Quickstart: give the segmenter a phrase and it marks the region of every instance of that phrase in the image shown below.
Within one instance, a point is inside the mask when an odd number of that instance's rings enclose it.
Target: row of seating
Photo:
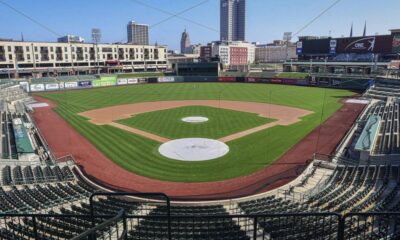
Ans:
[[[38,183],[42,183],[60,181],[69,181],[74,180],[74,176],[71,170],[68,166],[61,167],[57,166],[52,167],[48,166],[43,167],[41,166],[32,167],[34,166],[16,166],[12,168],[8,165],[3,167],[2,172],[2,185],[6,186],[11,185],[31,184]]]
[[[400,97],[400,85],[396,84],[384,83],[375,83],[375,85],[369,89],[367,91],[364,95],[364,96],[382,100],[386,100],[389,97]]]
[[[301,213],[314,212],[337,212],[344,213],[348,212],[389,211],[400,210],[400,201],[397,197],[398,191],[400,187],[398,175],[392,173],[400,171],[398,166],[338,166],[328,179],[324,189],[310,197],[304,202],[298,202],[277,197],[274,195],[262,198],[238,203],[238,207],[247,214]],[[312,239],[331,238],[336,232],[337,220],[332,217],[297,217],[265,218],[261,225],[265,232],[277,239]],[[371,234],[371,236],[378,236],[374,233],[375,227],[372,220],[362,222],[364,229],[357,231],[347,231],[347,237],[357,237],[357,234]],[[397,234],[400,234],[399,229],[391,230]],[[352,223],[348,223],[350,229],[354,227]],[[374,219],[375,223],[380,219]],[[356,224],[360,224],[359,220]]]
[[[193,206],[189,207],[177,206],[172,206],[170,209],[172,218],[171,221],[171,234],[173,239],[210,239],[233,240],[250,239],[247,235],[245,231],[241,230],[239,225],[232,220],[222,205],[217,205],[215,206]],[[155,240],[168,239],[168,227],[166,218],[160,218],[156,216],[165,216],[166,212],[166,206],[158,206],[154,209],[153,209],[145,219],[141,219],[130,231],[129,239],[138,239],[148,240],[153,239]],[[225,218],[212,218],[213,215],[217,215],[228,216]],[[198,216],[194,218],[190,217],[186,218],[183,216]],[[182,216],[179,218],[174,218],[174,216]]]

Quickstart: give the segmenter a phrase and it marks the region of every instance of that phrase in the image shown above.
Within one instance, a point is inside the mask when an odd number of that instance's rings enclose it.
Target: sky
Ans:
[[[70,0],[66,1],[56,0],[0,0],[0,37],[20,40],[22,32],[26,41],[56,41],[58,35],[75,34],[83,37],[91,43],[91,28],[100,28],[102,32],[102,42],[127,42],[126,26],[129,21],[133,21],[150,25],[150,42],[168,46],[169,49],[179,49],[180,40],[182,31],[186,28],[190,35],[191,43],[205,43],[219,39],[219,0]],[[400,0],[342,0],[298,35],[310,35],[339,37],[349,35],[351,23],[354,23],[354,35],[361,35],[363,30],[364,22],[367,21],[367,34],[387,34],[389,29],[400,28]],[[332,4],[336,0],[247,0],[246,40],[250,42],[268,43],[275,39],[282,39],[284,32],[297,32],[311,20]],[[5,6],[1,2],[7,3],[52,31],[45,29]],[[163,11],[159,11],[139,3],[144,3]],[[181,15],[182,10],[192,8]],[[184,19],[173,17],[174,13]]]

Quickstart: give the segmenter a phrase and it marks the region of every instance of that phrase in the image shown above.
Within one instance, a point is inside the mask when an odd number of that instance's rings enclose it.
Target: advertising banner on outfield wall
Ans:
[[[306,79],[298,79],[297,81],[297,85],[309,85],[309,81]]]
[[[158,79],[159,78],[148,78],[147,81],[149,83],[157,83]]]
[[[326,78],[322,79],[319,79],[318,81],[318,85],[321,86],[329,86],[330,84],[329,79],[324,79]]]
[[[118,79],[117,81],[117,85],[124,85],[128,84],[128,79]]]
[[[175,78],[170,76],[166,77],[159,77],[158,80],[159,83],[162,83],[175,82]]]
[[[257,82],[257,78],[249,77],[247,77],[246,80],[246,82],[254,83]]]
[[[46,90],[58,90],[59,88],[59,84],[57,83],[49,83],[45,84],[45,86]]]
[[[259,77],[258,82],[265,83],[271,83],[271,79],[269,78],[260,78]]]
[[[293,85],[297,85],[297,79],[282,79],[283,84]]]
[[[81,87],[92,87],[92,82],[90,81],[80,81],[79,83],[78,81],[78,86]]]
[[[219,76],[218,81],[223,82],[235,82],[236,80],[236,78],[234,77],[220,77]]]
[[[138,83],[138,79],[137,78],[133,78],[131,79],[127,79],[127,84],[137,84]]]
[[[65,82],[64,86],[66,89],[77,88],[78,87],[78,83],[76,82]]]
[[[30,91],[33,92],[44,91],[45,89],[45,88],[44,84],[31,84],[30,87]]]
[[[282,79],[277,78],[273,78],[271,81],[271,83],[280,84],[282,83]]]
[[[116,78],[115,77],[113,78],[103,77],[99,80],[93,80],[92,83],[93,87],[98,87],[111,86],[115,86],[117,82]]]
[[[149,80],[145,78],[139,78],[138,81],[138,83],[145,83],[149,82]]]

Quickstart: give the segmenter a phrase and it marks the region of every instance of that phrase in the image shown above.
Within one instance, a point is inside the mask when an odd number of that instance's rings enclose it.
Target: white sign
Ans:
[[[158,82],[162,83],[165,82],[174,82],[174,80],[175,82],[174,77],[159,77],[158,80]]]
[[[60,82],[59,84],[59,88],[62,89],[66,88],[65,87],[64,82]]]
[[[78,83],[76,82],[65,82],[64,86],[66,87],[64,88],[77,88],[78,87]]]
[[[57,83],[49,83],[45,85],[47,91],[48,90],[58,90],[59,88],[59,84]]]
[[[117,85],[124,85],[128,84],[128,79],[118,79],[117,81]]]
[[[31,84],[30,86],[30,90],[31,92],[44,91],[45,89],[44,84]]]
[[[134,79],[128,79],[127,82],[129,84],[137,84],[138,83],[138,79],[136,78],[132,78]]]
[[[336,48],[337,46],[337,40],[330,40],[330,47],[332,48]]]
[[[302,48],[302,42],[300,41],[298,42],[297,43],[297,48]]]

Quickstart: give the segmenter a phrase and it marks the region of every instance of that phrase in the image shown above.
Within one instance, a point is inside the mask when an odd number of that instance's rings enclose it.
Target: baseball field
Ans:
[[[175,83],[173,84],[153,84],[71,91],[43,93],[39,95],[56,103],[55,111],[108,158],[122,167],[136,174],[160,180],[182,182],[203,182],[229,179],[250,174],[271,164],[339,109],[342,105],[341,99],[353,95],[352,91],[305,87],[265,84],[251,84],[239,83],[235,84],[213,83]],[[203,137],[221,140],[229,146],[229,153],[220,158],[200,162],[178,161],[163,157],[157,150],[164,141],[190,137]],[[191,124],[182,122],[181,119],[190,116],[203,116],[209,118],[208,122]]]

